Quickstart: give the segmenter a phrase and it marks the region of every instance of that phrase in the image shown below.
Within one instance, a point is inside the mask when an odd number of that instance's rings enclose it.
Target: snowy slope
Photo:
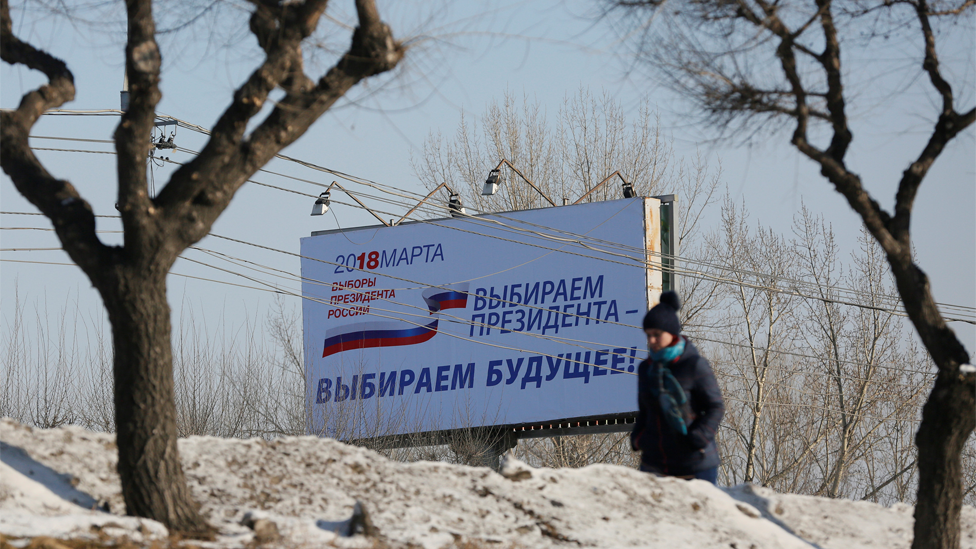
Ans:
[[[597,465],[579,469],[533,469],[511,459],[502,476],[486,469],[427,462],[407,464],[390,461],[370,451],[329,440],[309,437],[285,438],[272,441],[194,437],[180,441],[180,451],[191,490],[211,523],[220,529],[220,537],[208,547],[241,547],[254,539],[256,529],[267,547],[315,547],[330,543],[343,547],[656,547],[673,549],[698,548],[840,548],[864,547],[909,548],[913,508],[901,504],[890,509],[869,503],[790,495],[747,485],[722,490],[704,482],[659,478],[622,467]],[[40,535],[67,538],[125,535],[137,544],[166,537],[165,528],[153,521],[125,517],[116,471],[114,437],[72,427],[39,431],[4,419],[0,423],[0,533],[12,540]],[[373,527],[371,537],[338,537],[333,530],[343,531],[357,499],[367,511]],[[963,508],[963,547],[976,548],[976,508]]]

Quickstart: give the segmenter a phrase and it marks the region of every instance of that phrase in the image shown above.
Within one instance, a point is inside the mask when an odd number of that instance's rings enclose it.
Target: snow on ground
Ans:
[[[678,549],[705,548],[909,548],[911,539],[913,509],[905,504],[887,508],[871,503],[784,494],[748,485],[719,489],[705,482],[656,477],[623,467],[596,465],[580,469],[535,469],[510,459],[501,475],[487,469],[432,462],[398,463],[364,449],[314,437],[290,437],[269,441],[193,437],[180,441],[180,451],[189,485],[206,518],[221,531],[216,541],[197,544],[214,549],[241,547],[256,542],[266,547],[509,547],[638,547]],[[42,535],[63,539],[125,539],[140,545],[167,539],[166,529],[155,521],[125,517],[117,473],[114,436],[71,427],[40,431],[5,419],[0,421],[0,532],[15,548],[25,546],[29,538]],[[369,515],[370,535],[344,537],[357,500]],[[963,547],[976,549],[976,508],[963,508]]]

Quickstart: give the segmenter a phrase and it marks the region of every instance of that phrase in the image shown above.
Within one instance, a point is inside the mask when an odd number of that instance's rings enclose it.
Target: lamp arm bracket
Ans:
[[[544,192],[539,188],[509,161],[507,159],[503,158],[495,169],[500,169],[502,165],[506,165],[510,168],[517,174],[537,192],[550,203],[551,206],[555,207],[556,205],[552,199]]]
[[[629,184],[629,183],[620,172],[618,169],[598,183],[573,203],[575,205],[580,203],[588,196],[599,189],[615,176],[619,177],[624,184]]]
[[[441,188],[447,188],[450,193],[454,192],[445,182],[438,185],[412,208],[398,220],[393,224],[395,226],[399,224],[428,200]]]
[[[360,206],[371,214],[385,226],[389,227],[391,225],[381,217],[374,211],[357,198],[351,193],[336,181],[333,181],[329,186],[326,191],[327,192],[331,191],[332,187],[335,186],[341,190],[348,196],[360,205]]]

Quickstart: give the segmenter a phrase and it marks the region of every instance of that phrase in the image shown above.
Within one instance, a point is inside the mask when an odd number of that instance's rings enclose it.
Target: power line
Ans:
[[[852,414],[839,409],[814,405],[795,403],[786,403],[740,399],[723,394],[723,400],[747,404],[756,404],[766,407],[777,407],[794,408],[799,407],[843,414]],[[305,299],[317,300],[288,292],[259,287],[242,285],[218,280],[171,272],[171,275],[204,281],[290,296]],[[900,422],[911,421],[917,423],[917,420],[911,420],[892,418],[893,412],[886,417],[867,416],[860,414],[853,414],[859,419],[868,419],[883,422]],[[65,266],[77,266],[73,263],[66,263],[0,259],[0,262],[22,263]],[[580,361],[571,360],[571,362],[593,367],[609,369],[604,366],[600,366]],[[895,411],[900,411],[912,399],[904,399]],[[729,375],[719,370],[715,370],[716,375],[728,377],[739,377],[733,375]],[[912,397],[913,398],[922,390],[921,386]],[[495,347],[501,346],[478,342]],[[825,396],[822,394],[813,394],[817,396]],[[557,356],[552,358],[566,358]],[[618,370],[622,373],[631,373]],[[512,348],[508,348],[512,350],[519,350]]]
[[[64,141],[77,142],[88,142],[93,143],[114,144],[114,141],[110,140],[101,140],[81,138],[66,137],[44,136],[29,135],[28,137],[34,139],[60,140]]]
[[[275,155],[280,159],[296,163],[307,168],[327,173],[353,182],[372,187],[378,190],[406,198],[411,198],[404,194],[404,191],[420,198],[420,194],[398,189],[363,178],[294,158],[282,155]],[[178,127],[183,127],[207,136],[211,134],[210,130],[201,126],[187,122],[165,114],[157,114],[157,118],[164,120],[170,120],[176,123]],[[108,109],[87,111],[83,110],[70,110],[58,109],[50,111],[44,114],[74,114],[78,115],[95,114],[101,115],[106,114],[122,114],[122,111]],[[728,268],[686,258],[672,256],[672,259],[686,263],[690,262],[724,270]],[[260,170],[266,172],[323,187],[324,184],[319,183],[265,170]],[[776,278],[772,275],[732,269],[732,271],[767,278]],[[818,288],[823,288],[823,286],[813,281],[805,281],[789,280],[795,284],[813,285]],[[34,137],[41,138],[73,140],[111,143],[110,141],[96,140],[84,140],[73,138],[55,138],[40,136]],[[941,306],[976,311],[976,308],[949,304],[937,303]],[[857,295],[865,295],[853,289],[832,287],[832,289]],[[880,296],[896,303],[900,302],[900,297],[893,295]],[[819,299],[815,296],[809,296],[796,292],[792,294],[811,299]],[[279,189],[288,192],[296,192],[290,190],[255,182],[257,184]],[[192,150],[180,148],[180,150],[192,154],[199,154]],[[951,319],[956,321],[971,322],[963,319]],[[768,287],[758,288],[759,289],[777,290]],[[549,227],[543,227],[549,230],[560,231]],[[889,309],[877,309],[890,313]],[[873,294],[871,297],[875,299],[879,297]],[[504,218],[501,214],[493,214]],[[852,303],[843,303],[850,305]],[[827,299],[819,298],[826,301]]]
[[[285,291],[272,284],[252,278],[237,272],[219,268],[190,258],[182,257],[182,259],[197,263],[274,288],[274,293],[283,293],[317,302],[341,309],[352,310],[353,306],[345,307],[338,304],[327,303],[321,300],[300,295],[295,291]],[[607,346],[612,349],[618,347],[614,344],[596,342],[536,334],[529,332],[518,332],[522,334],[553,342],[571,344],[578,347],[592,351],[598,351],[600,346]],[[739,344],[711,339],[705,337],[695,336],[694,339],[701,341],[707,341],[729,346],[749,349],[762,352],[816,360],[820,360],[820,357],[799,353],[766,349],[743,344]],[[310,259],[335,266],[339,265],[338,263],[322,260],[288,252],[214,234],[216,237],[303,258]],[[448,322],[482,328],[495,328],[501,330],[500,326],[466,320],[457,316],[441,313],[452,318]],[[560,313],[565,315],[631,328],[636,330],[640,327],[612,321],[568,313]],[[916,373],[926,375],[932,375],[930,371],[909,370],[903,367],[887,367],[877,363],[876,368],[896,371],[902,373]],[[389,275],[382,275],[421,287],[427,287],[431,285],[422,282]],[[411,308],[420,309],[427,313],[427,310],[420,307],[388,299],[378,298],[376,299]],[[395,314],[405,314],[409,316],[426,318],[427,315],[421,315],[406,313],[400,313],[386,309],[378,309],[384,312]],[[867,365],[861,361],[851,361],[841,360],[840,363],[862,366]],[[323,285],[330,285],[330,283],[298,276],[301,280],[314,282]],[[285,272],[272,267],[255,263],[237,258],[233,258],[280,272]],[[192,249],[223,255],[228,255],[193,246]],[[617,355],[630,358],[630,355],[610,352],[609,355]],[[842,375],[841,378],[864,380],[848,375]],[[584,347],[578,343],[582,343],[598,346],[593,348]],[[550,310],[546,308],[524,305],[546,311]],[[37,250],[58,250],[61,248],[45,248]],[[354,293],[364,293],[354,289],[347,290]],[[384,315],[375,315],[385,318],[397,318]],[[825,374],[831,377],[838,377],[832,374]],[[297,276],[287,272],[292,278]],[[410,322],[418,326],[422,326],[422,324]],[[600,367],[594,364],[593,367]]]
[[[723,394],[723,400],[765,407],[806,408],[841,414],[849,414],[861,419],[867,419],[882,422],[891,422],[918,421],[893,418],[890,417],[909,403],[912,399],[905,399],[892,413],[885,417],[868,416],[825,406],[795,403],[783,403],[772,401],[745,400]],[[290,292],[237,284],[217,280],[171,272],[170,274],[187,278],[279,294],[325,303],[320,300],[303,296]],[[61,263],[0,259],[0,262],[29,263],[49,265],[76,266],[72,263]],[[603,366],[576,360],[568,360],[576,364],[615,371],[632,375],[637,374],[621,370],[617,370]],[[477,343],[500,348],[525,352],[525,350],[482,342]],[[749,380],[749,378],[727,374],[715,368],[715,375],[726,377],[736,377]],[[799,391],[800,393],[823,398],[824,394]],[[561,356],[542,353],[533,353],[554,358],[568,359]],[[920,387],[911,398],[915,397],[924,387]],[[469,339],[459,336],[455,336],[464,339]],[[454,335],[446,332],[446,335]],[[339,308],[343,307],[335,305]],[[775,383],[765,382],[771,384]]]
[[[264,288],[249,286],[223,281],[178,273],[170,271],[168,274],[181,277],[210,282],[260,291],[271,291]],[[67,266],[78,267],[75,263],[54,262],[32,261],[26,260],[4,259],[0,258],[0,262],[20,263],[29,264]],[[272,292],[273,293],[282,293],[280,292]]]
[[[115,155],[118,154],[114,151],[97,151],[87,150],[71,149],[49,148],[35,147],[31,147],[30,146],[31,150],[40,151],[68,152],[81,153],[102,154]]]
[[[900,297],[890,295],[870,295],[871,299],[882,299],[894,303],[894,308],[871,305],[844,300],[833,297],[809,295],[801,292],[798,286],[808,286],[819,291],[825,287],[813,281],[803,281],[780,276],[754,272],[722,266],[684,257],[653,253],[652,255],[674,260],[683,263],[697,264],[734,273],[745,274],[766,280],[785,280],[798,288],[794,289],[779,288],[761,284],[748,282],[741,280],[731,280],[721,276],[697,271],[689,271],[682,267],[675,267],[669,268],[674,274],[692,278],[749,287],[754,289],[770,291],[803,298],[875,310],[904,317],[909,316],[899,310]],[[592,237],[570,233],[575,239],[562,239],[534,231],[528,231],[543,238],[553,239],[569,245],[579,246],[592,251],[624,257],[651,267],[662,267],[650,263],[643,259],[594,248],[583,243],[580,239]],[[252,183],[278,190],[312,198],[316,196],[252,180],[247,180]],[[857,290],[828,285],[827,289],[848,293],[856,297],[863,297],[868,295]],[[337,174],[341,173],[306,162],[288,157],[282,157],[288,160],[319,170]],[[936,303],[940,306],[967,312],[976,312],[976,308],[952,304]],[[262,171],[323,187],[327,185],[261,169]],[[387,200],[371,195],[354,191],[346,191],[352,194],[356,194],[400,206],[402,203]],[[955,321],[976,324],[976,319],[968,319],[952,317],[946,317],[946,321]],[[61,149],[38,149],[42,150],[60,150],[66,152],[97,152],[101,154],[116,154],[112,152],[107,152]],[[600,241],[622,249],[638,250],[638,248],[617,243]],[[506,225],[496,220],[486,220],[467,216],[478,221]],[[483,236],[494,238],[501,238],[494,235],[488,235],[474,231],[466,231]],[[355,208],[360,206],[335,200],[335,202]],[[159,159],[165,162],[182,165],[182,163],[166,159]],[[387,193],[374,182],[369,182],[375,188]],[[192,150],[179,148],[183,151],[192,154],[198,154]],[[549,227],[544,228],[558,232],[567,232]],[[416,219],[420,222],[430,223],[429,219]],[[507,227],[512,230],[527,232],[523,229]],[[379,211],[386,214],[397,215],[390,212]],[[528,223],[521,220],[511,220],[522,223]],[[359,182],[357,177],[349,180]],[[641,254],[647,254],[646,250],[641,250]],[[505,218],[499,214],[492,215]],[[516,241],[522,245],[526,242]],[[572,253],[559,249],[564,253]],[[447,209],[447,205],[440,208]]]
[[[0,248],[0,252],[19,252],[44,251],[63,251],[63,248],[59,247],[30,247],[26,248]]]
[[[482,341],[449,332],[442,332],[438,330],[438,332],[453,338],[492,347],[555,358],[583,366],[588,366],[630,375],[637,375],[636,373],[588,362],[581,360],[571,360],[568,356],[554,355],[536,350],[530,350]],[[346,306],[330,303],[320,299],[289,291],[279,289],[278,291],[303,299],[315,302],[339,309],[348,310],[354,310],[354,306]],[[415,322],[401,317],[372,312],[372,306],[368,315],[400,321],[419,327],[426,328],[427,326],[420,322]],[[254,278],[215,267],[216,269],[231,273],[260,284],[271,285]],[[411,316],[421,316],[383,309],[380,311]],[[538,336],[529,332],[518,332],[523,335]],[[550,339],[543,335],[538,337]],[[631,355],[623,355],[629,359]]]
[[[835,302],[861,308],[876,310],[887,313],[905,317],[906,314],[878,307],[850,302],[820,298],[816,296],[808,296],[801,294],[793,294],[808,299],[818,299],[827,302]],[[586,258],[615,263],[627,266],[633,266],[628,264],[617,261],[604,259],[566,251],[532,244],[528,244],[509,239],[502,238],[502,240],[515,243],[538,247],[552,252],[559,251]],[[753,285],[743,282],[724,280],[728,283],[760,289],[772,289]],[[536,307],[507,300],[497,300],[508,304],[519,305],[545,310],[549,310],[544,307]],[[462,229],[457,229],[462,231],[480,235],[479,233]],[[950,317],[951,320],[956,320],[964,322],[972,322],[964,319],[955,319]],[[436,226],[452,228],[450,226],[446,226],[435,223],[431,223]],[[572,316],[581,316],[570,313],[563,313]],[[26,251],[26,249],[21,250],[6,250],[9,251]],[[391,276],[380,273],[373,273],[385,276]],[[339,265],[333,262],[326,262],[335,265]],[[588,320],[592,320],[588,317],[582,317]],[[469,292],[466,292],[470,295],[476,295]],[[219,237],[223,239],[228,237]]]
[[[712,342],[724,345],[759,351],[765,354],[792,356],[798,358],[803,358],[822,361],[823,357],[765,348],[710,339],[695,334],[695,340]],[[290,276],[305,281],[325,286],[332,285],[327,282],[296,275],[265,265],[248,261],[220,252],[194,247],[195,249],[209,252],[229,257],[242,262],[285,273]],[[633,325],[570,313],[561,313],[567,316],[575,317],[582,320],[602,322],[640,330],[640,326]],[[273,251],[297,256],[304,259],[311,259],[334,266],[339,266],[339,263],[308,257],[278,249],[268,248]],[[430,284],[419,281],[389,276],[393,278],[420,287],[429,287]],[[909,370],[902,367],[891,368],[878,365],[878,367],[903,372],[930,374],[930,371]],[[518,303],[513,301],[499,300],[506,303],[548,311],[547,308]],[[838,363],[864,366],[866,362],[842,360]],[[364,291],[348,288],[344,290],[353,293],[365,293]],[[470,324],[476,326],[482,326],[482,324],[471,321]],[[261,247],[259,245],[240,241],[249,245]],[[498,328],[484,323],[483,326]],[[468,292],[461,292],[470,295],[478,295]],[[391,300],[383,299],[394,303],[403,304]],[[228,239],[219,235],[213,235],[222,238]],[[250,269],[247,265],[239,265]],[[555,340],[561,340],[558,336]],[[593,343],[599,345],[602,343]]]
[[[907,315],[897,310],[821,296],[813,296],[794,290],[773,287],[766,285],[750,283],[742,280],[732,280],[712,274],[674,269],[675,273],[693,278],[749,287],[760,290],[773,291],[806,299],[814,299],[830,303],[832,302],[852,306],[876,310],[887,313],[907,317]],[[566,244],[581,246],[590,250],[610,255],[617,255],[641,263],[645,266],[658,267],[657,265],[650,265],[646,260],[623,254],[615,254],[609,251],[596,249],[583,243],[581,239],[591,237],[570,233],[574,239],[564,239],[537,232],[506,226],[507,229],[532,233],[543,238],[556,240]],[[351,177],[350,181],[365,182],[383,192],[390,192],[383,189],[379,184],[340,172],[288,157],[283,158],[301,165],[336,175],[347,176]],[[759,273],[732,269],[722,266],[716,268],[740,274],[746,274],[765,279],[781,278],[787,280],[795,285],[811,285],[819,290],[823,288],[814,282],[803,281]],[[255,184],[286,192],[297,194],[308,197],[315,197],[308,194],[256,181],[248,180]],[[195,131],[202,131],[209,136],[209,132],[202,128],[171,117],[161,116],[160,118],[173,120]],[[714,267],[716,265],[671,255],[672,259],[686,263],[692,263],[697,262],[703,266],[708,265]],[[275,172],[266,172],[324,187],[324,184],[289,176]],[[471,233],[526,245],[526,243],[503,238],[474,231],[464,231]],[[827,288],[855,295],[866,295],[855,290],[845,288],[832,287]],[[69,152],[95,152],[103,154],[114,154],[114,152],[88,151],[64,149],[39,149],[43,150],[59,150]],[[938,304],[947,307],[962,310],[976,310],[965,306],[948,304]],[[637,250],[636,248],[616,243],[601,241],[621,249]],[[948,321],[958,321],[976,324],[974,320],[949,317]],[[102,140],[88,140],[73,138],[51,138],[57,139],[102,142],[109,142]],[[572,253],[562,249],[547,248],[543,246],[537,246],[546,249],[568,253]],[[380,198],[364,193],[358,193],[362,196],[374,199]],[[506,225],[495,220],[489,220],[477,219],[481,222],[489,221],[497,224]],[[879,296],[891,300],[898,302],[896,296]],[[193,154],[198,154],[192,150],[180,148],[180,150]],[[566,232],[548,227],[544,229],[560,232]],[[165,161],[176,164],[182,164],[171,160],[163,159]],[[338,203],[353,207],[357,206],[336,201]],[[878,299],[878,295],[872,295],[871,299]],[[402,205],[393,201],[385,201],[393,204]],[[38,138],[50,138],[46,136],[34,136]],[[422,219],[418,221],[430,223],[430,221]],[[580,254],[575,254],[584,257],[593,257]],[[522,222],[520,219],[511,221]],[[435,226],[445,226],[434,223]],[[405,195],[397,193],[400,197]],[[646,253],[645,249],[640,252]],[[380,212],[389,214],[391,212]]]
[[[523,306],[548,312],[548,308],[523,304],[508,300],[498,300],[507,304]],[[602,320],[583,315],[579,315],[572,313],[561,313],[567,316],[577,317],[588,322],[592,320],[599,322]],[[291,252],[286,252],[272,248],[249,243],[242,241],[237,241],[253,246],[262,247],[266,249],[283,253],[287,253],[291,254]],[[709,341],[725,345],[726,344],[736,346],[736,344],[727,343],[717,340],[705,338],[698,338],[704,341]],[[638,328],[635,326],[619,323],[606,320],[602,322],[617,324],[633,328]],[[818,358],[807,355],[792,353],[795,356],[800,357],[813,359]],[[321,261],[338,267],[338,263],[315,259]],[[754,350],[762,350],[762,349],[749,346],[739,345]],[[218,235],[213,235],[219,238],[224,238],[229,240],[236,241],[236,239],[232,239]],[[402,279],[414,284],[422,284],[421,282]],[[388,275],[384,275],[381,273],[373,273],[390,278],[398,278]],[[314,259],[302,256],[298,254],[293,254],[306,259]],[[470,292],[467,292],[468,295],[477,295]],[[850,362],[854,364],[862,364],[859,362]],[[493,327],[489,325],[484,325],[484,327]],[[783,353],[786,354],[792,354],[790,353]],[[323,282],[323,284],[328,284]]]
[[[220,256],[234,265],[257,270],[254,266],[282,273],[286,276],[273,274],[271,275],[292,280],[299,280],[329,287],[329,282],[312,279],[269,266],[243,259],[221,252],[194,246],[190,248],[212,255]],[[744,348],[760,352],[766,354],[790,356],[822,361],[822,357],[793,352],[783,351],[711,339],[696,334],[693,338],[697,340],[717,343],[721,345]],[[614,346],[607,343],[593,342],[555,336],[548,336],[549,341],[562,342],[580,342],[600,346]],[[893,367],[886,367],[880,364],[872,365],[882,369],[892,370],[902,373],[913,373],[929,375],[933,372],[907,369],[903,366]],[[562,313],[566,315],[636,329],[640,327],[612,321],[568,313]],[[453,315],[449,315],[458,322],[471,326],[501,329],[499,326],[466,320]],[[427,312],[424,308],[384,298],[375,299]],[[835,363],[863,366],[872,364],[861,361],[840,360]],[[399,280],[413,284],[417,287],[429,287],[427,283],[405,279]],[[865,378],[847,375],[839,376],[846,379],[864,380]],[[316,260],[338,267],[338,263],[321,260]],[[345,289],[352,293],[366,293],[361,290]],[[771,369],[785,369],[777,366],[765,366]],[[274,249],[276,251],[289,254],[292,253]],[[549,310],[542,307],[534,307],[543,310]],[[832,377],[838,377],[834,374],[827,374]],[[233,274],[239,273],[229,271]],[[517,302],[508,302],[513,304]]]
[[[335,171],[320,167],[315,168],[349,180],[359,182],[355,176],[350,176],[341,172]],[[254,183],[275,189],[302,195],[315,197],[314,196],[292,190],[252,181]],[[196,131],[201,131],[209,135],[209,131],[198,126],[190,125],[187,123],[181,121],[181,127],[190,127]],[[973,309],[971,308],[959,305],[945,304],[939,304],[944,306],[965,309]],[[110,111],[103,111],[99,112],[87,112],[82,114],[99,115],[108,114]],[[285,157],[281,157],[281,158],[299,163],[300,164],[308,166],[309,164],[298,160]],[[807,296],[797,293],[795,295],[809,299],[816,299],[816,296]],[[761,273],[747,273],[752,275],[768,277],[772,277],[774,275],[764,275]],[[111,153],[105,153],[97,151],[70,151],[71,152],[86,152],[106,154],[113,154]],[[757,286],[752,286],[758,289],[776,290],[774,288]],[[730,283],[742,285],[742,281],[727,281]],[[69,151],[65,149],[37,149],[40,150],[50,150],[54,151],[61,150]],[[854,290],[839,288],[834,288],[843,291],[847,291],[854,292]],[[267,172],[284,177],[290,177],[283,174],[278,174],[274,172]],[[57,114],[70,114],[72,111],[63,111]],[[891,313],[894,312],[884,309],[876,308],[876,309]],[[850,305],[864,307],[863,305],[859,304],[850,303]],[[111,111],[113,115],[117,114],[121,111]],[[94,142],[111,142],[109,141],[104,141],[88,140]],[[310,181],[303,180],[307,183],[318,184]],[[101,217],[119,217],[117,216],[98,216]],[[806,284],[812,284],[811,282],[801,281]],[[382,191],[379,187],[375,187],[382,192],[388,192],[386,191]],[[572,244],[582,244],[579,242],[575,242]],[[563,251],[554,249],[551,251]],[[746,273],[746,271],[738,271],[741,272]],[[835,300],[826,300],[830,302]],[[961,319],[952,319],[956,321]],[[6,260],[9,261],[17,261],[15,260]],[[886,297],[894,297],[892,296],[883,296]],[[600,252],[606,253],[604,250]],[[372,198],[376,199],[378,198],[374,197]],[[394,203],[391,200],[390,203]],[[733,272],[737,272],[734,269]]]
[[[211,233],[214,237],[246,245],[314,261],[338,267],[339,263],[324,260],[245,241]],[[433,285],[426,283],[382,273],[374,273],[374,274],[388,278],[417,285],[442,289],[449,289],[444,286]],[[548,311],[550,309],[500,299],[496,301],[514,304],[515,305]],[[781,354],[811,359],[820,359],[820,357],[782,351],[774,351]],[[637,326],[607,320],[599,320],[602,322],[635,329],[641,329]],[[732,346],[743,347],[763,351],[764,349],[747,345],[727,343]],[[571,313],[562,313],[568,316],[573,316],[581,319],[592,318]],[[863,365],[863,362],[847,361],[842,363]],[[695,338],[722,344],[726,343],[716,340],[710,340],[703,338]],[[903,372],[905,368],[895,368],[889,367],[885,368]],[[478,295],[468,292],[460,292],[469,295]],[[926,374],[930,372],[915,372]]]
[[[259,270],[251,265],[285,274],[275,276],[328,286],[330,283],[308,278],[269,266],[234,257],[224,253],[193,246],[192,249],[223,258],[234,265]],[[873,381],[868,378],[846,374],[839,375],[828,372],[806,372],[775,365],[765,365],[763,369],[820,376],[832,379],[838,378],[859,381]],[[525,333],[525,335],[532,335],[552,342],[573,344],[582,343],[595,346],[590,348],[579,346],[584,349],[595,351],[602,347],[614,348],[615,344],[574,339],[555,336],[541,336],[537,334]],[[841,364],[850,364],[888,370],[893,370],[899,373],[911,373],[934,376],[934,372],[908,369],[903,367],[886,367],[881,363],[841,360]],[[822,357],[758,348],[740,344],[722,343],[726,345],[749,348],[773,355],[781,354],[817,360],[822,360]],[[449,315],[457,323],[470,326],[501,329],[499,326],[467,320],[453,315]],[[416,309],[424,313],[428,312],[426,308],[384,298],[374,298],[377,300]],[[630,355],[610,352],[609,354],[630,358]],[[693,340],[716,341],[706,339],[695,335]],[[366,293],[353,289],[347,290],[354,293]],[[196,262],[209,267],[214,267],[203,262]],[[426,314],[411,315],[423,318]],[[619,324],[636,329],[640,327]],[[739,365],[735,363],[723,362],[728,365]],[[235,271],[224,271],[237,275]],[[721,361],[709,360],[714,364]]]
[[[375,182],[351,176],[303,161],[287,157],[281,157],[290,161],[296,162],[304,166],[308,167],[336,175],[340,174],[351,181],[367,184],[384,192],[391,192],[380,188],[382,186]],[[763,273],[749,272],[748,274],[765,278],[776,278],[789,280],[795,284],[800,284],[813,285],[819,288],[824,287],[813,281],[799,281],[782,277],[776,277]],[[724,270],[728,267],[719,266],[702,262],[699,260],[693,260],[689,258],[676,256],[667,256],[672,259],[688,263],[697,263],[705,266],[718,267]],[[324,184],[314,182],[276,173],[276,175],[289,178],[324,187]],[[833,287],[836,289],[856,295],[864,295],[863,292],[851,289]],[[519,222],[537,226],[549,230],[560,232],[565,232],[555,228],[536,225],[520,220],[516,220]],[[900,302],[900,297],[892,295],[883,295],[882,297],[891,301]],[[379,199],[377,197],[363,193],[358,193],[362,196],[374,199]],[[939,305],[950,307],[965,308],[961,306],[940,303]],[[567,233],[574,237],[590,238],[585,236],[572,233]],[[600,241],[606,244],[612,244],[618,246],[625,246],[620,244],[604,241]],[[492,215],[515,221],[500,214],[496,213]],[[187,153],[198,154],[188,149],[184,149]],[[638,248],[628,247],[634,251],[638,251]],[[970,309],[976,311],[976,308],[970,307],[964,307]],[[441,206],[442,209],[448,210],[447,206]],[[646,253],[646,250],[640,249],[641,253]],[[399,205],[403,204],[390,201],[390,202]],[[873,294],[873,298],[880,297]],[[582,245],[582,242],[573,242]],[[487,220],[497,223],[495,220]],[[539,235],[541,236],[548,237],[548,235]],[[354,191],[347,191],[352,194]],[[404,196],[401,193],[397,196]],[[477,211],[479,211],[475,208],[470,208]],[[380,212],[384,214],[390,212]],[[747,272],[739,270],[737,272]],[[271,174],[276,172],[267,172]],[[808,298],[811,296],[803,296]]]
[[[531,332],[523,331],[518,334],[542,339],[552,342],[570,344],[591,351],[603,351],[599,347],[621,348],[615,344],[596,342],[558,336],[548,336]],[[258,270],[235,262],[230,259],[284,273],[290,278],[297,278],[304,282],[308,282],[329,287],[331,283],[316,280],[279,270],[269,266],[258,264],[222,253],[197,247],[190,247],[195,250],[216,256],[225,256],[225,260],[237,266]],[[441,312],[441,318],[451,318],[450,322],[468,327],[474,327],[494,329],[505,331],[501,326],[465,319],[449,313]],[[372,301],[382,301],[420,311],[418,314],[398,313],[420,318],[428,318],[430,313],[428,308],[380,297],[370,298]],[[598,318],[570,314],[570,316],[577,316],[581,319],[593,320],[597,323],[615,324],[627,327],[631,326],[614,322],[602,321]],[[236,271],[227,271],[199,261],[190,260],[200,264],[240,276]],[[611,352],[607,355],[633,358],[631,354]],[[364,294],[367,292],[349,288],[343,289],[352,293]],[[378,309],[385,312],[397,313],[386,309]],[[592,345],[597,347],[584,347],[580,344]],[[430,287],[426,284],[417,283],[422,287]],[[335,304],[330,303],[327,305],[339,307]],[[283,278],[284,276],[271,274]]]
[[[56,232],[56,230],[52,228],[34,227],[0,227],[0,230],[10,230],[15,231],[22,230],[26,231],[29,230],[45,232]],[[124,231],[96,230],[95,233],[106,234],[124,234]]]
[[[42,216],[46,218],[45,214],[38,212],[20,212],[4,211],[0,211],[0,214],[7,215],[13,215],[36,216]],[[119,219],[122,217],[118,215],[93,215],[93,217],[100,218],[112,218]]]
[[[448,332],[439,332],[461,340],[504,349],[531,353],[575,363],[584,366],[589,366],[606,370],[637,375],[628,371],[588,362],[584,360],[573,360],[568,356],[554,355],[534,350],[530,350],[491,343],[470,338]],[[224,269],[188,258],[181,257],[185,260],[203,265],[244,278],[253,282],[275,288],[274,292],[285,294],[320,303],[334,308],[353,311],[356,306],[345,306],[338,304],[329,303],[323,300],[303,295],[294,291],[281,289],[271,284],[243,274]],[[424,309],[427,314],[421,315],[371,307],[367,314],[388,319],[399,320],[418,327],[427,327],[424,323],[412,321],[402,317],[407,316],[421,318],[428,318],[430,310]],[[602,349],[585,347],[581,344],[601,345],[600,343],[568,338],[558,338],[527,332],[517,332],[523,335],[544,340],[571,345],[587,351],[587,355],[591,352],[600,352]],[[448,323],[502,329],[501,327],[482,323],[471,322],[449,314],[441,314],[449,318],[441,318]],[[61,250],[61,248],[21,248],[17,249],[0,249],[0,251],[46,251]],[[625,353],[616,353],[611,350],[605,353],[608,356],[620,356],[629,359],[635,357]],[[413,307],[408,304],[387,300],[402,306]],[[609,349],[620,348],[615,344],[607,344]],[[388,313],[401,316],[391,316],[383,313]],[[378,309],[381,313],[373,312]]]

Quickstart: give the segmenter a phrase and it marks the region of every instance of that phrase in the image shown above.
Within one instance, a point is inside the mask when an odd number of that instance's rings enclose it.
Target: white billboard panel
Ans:
[[[635,369],[646,353],[639,322],[660,286],[660,269],[647,269],[647,261],[657,262],[659,201],[648,197],[499,214],[418,222],[395,226],[336,231],[302,238],[303,311],[311,432],[343,439],[424,432],[469,427],[526,424],[637,411]]]

